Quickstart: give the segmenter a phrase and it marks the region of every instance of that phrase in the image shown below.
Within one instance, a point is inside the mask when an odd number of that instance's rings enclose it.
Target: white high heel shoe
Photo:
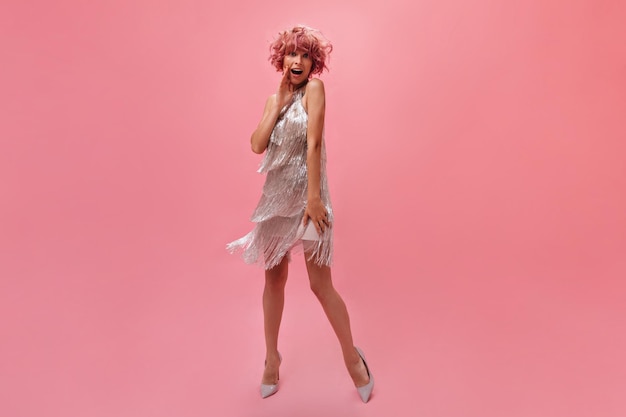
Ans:
[[[268,397],[274,394],[278,391],[278,384],[265,384],[261,383],[260,388],[260,392],[261,396],[263,399]],[[278,353],[280,362],[282,363],[282,357],[280,353]],[[278,374],[278,378],[279,380],[279,376]]]
[[[369,382],[365,385],[361,387],[357,387],[358,393],[364,403],[368,402],[374,387],[374,377],[370,371],[363,353],[361,349],[357,347],[355,347],[364,364],[369,377]]]

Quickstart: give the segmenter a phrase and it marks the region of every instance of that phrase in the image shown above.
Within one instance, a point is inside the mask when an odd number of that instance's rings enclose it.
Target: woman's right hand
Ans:
[[[276,94],[274,94],[267,99],[262,118],[258,126],[252,134],[251,139],[251,145],[252,151],[258,154],[263,153],[266,149],[268,145],[271,133],[283,107],[290,103],[294,94],[293,87],[289,78],[290,71],[291,67],[284,66],[284,72]]]
[[[276,103],[279,110],[283,110],[281,109],[290,102],[293,96],[293,92],[292,85],[290,81],[289,76],[291,68],[284,65],[283,74],[276,95]]]

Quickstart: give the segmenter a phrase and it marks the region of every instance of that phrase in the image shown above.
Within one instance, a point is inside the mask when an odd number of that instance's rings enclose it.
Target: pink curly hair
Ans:
[[[328,70],[326,63],[328,56],[333,48],[331,43],[317,30],[304,26],[297,26],[289,30],[280,32],[277,39],[270,45],[270,52],[269,61],[279,72],[283,72],[283,62],[285,55],[293,51],[302,50],[307,51],[312,61],[312,67],[310,75],[323,73],[324,69]]]

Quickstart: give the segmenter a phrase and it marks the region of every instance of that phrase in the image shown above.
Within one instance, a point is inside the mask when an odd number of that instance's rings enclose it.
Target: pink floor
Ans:
[[[626,417],[626,111],[625,2],[536,0],[514,2],[321,0],[315,3],[162,1],[32,1],[0,3],[0,304],[0,417],[320,417],[324,416],[531,417]],[[259,196],[263,178],[255,173],[260,158],[249,151],[248,138],[279,79],[267,62],[267,43],[279,29],[300,22],[321,28],[335,44],[328,74],[323,75],[327,93],[326,137],[331,192],[336,216],[334,280],[349,307],[356,343],[364,349],[377,382],[370,404],[362,404],[343,366],[338,344],[308,285],[301,256],[292,262],[280,347],[283,357],[279,394],[262,401],[258,393],[264,358],[261,306],[262,271],[225,252],[225,244],[250,230],[248,218]]]
[[[22,270],[21,280],[3,278],[3,308],[2,414],[8,416],[316,416],[328,415],[357,416],[622,416],[626,410],[624,392],[626,379],[623,284],[617,282],[619,265],[591,271],[564,268],[529,271],[480,259],[467,263],[445,263],[443,259],[399,270],[391,265],[375,267],[364,262],[354,267],[352,272],[341,262],[335,271],[337,286],[349,304],[357,343],[365,350],[378,383],[370,403],[361,403],[343,367],[337,343],[321,311],[307,287],[300,258],[294,259],[280,347],[284,358],[280,392],[263,401],[257,393],[264,358],[259,297],[262,287],[258,272],[219,255],[210,260],[198,254],[184,254],[170,246],[166,256],[145,252],[145,263],[136,263],[134,271],[119,267],[120,255],[113,256],[107,272],[104,265],[75,264],[45,275]],[[40,268],[47,265],[40,257]]]

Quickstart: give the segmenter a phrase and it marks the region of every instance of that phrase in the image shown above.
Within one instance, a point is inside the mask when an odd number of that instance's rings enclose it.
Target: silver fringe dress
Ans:
[[[313,260],[319,265],[330,265],[332,261],[333,244],[332,239],[332,227],[328,227],[320,236],[316,231],[310,219],[304,228],[302,220],[307,202],[308,179],[307,174],[307,127],[308,117],[302,103],[305,87],[294,93],[292,100],[281,111],[270,137],[267,149],[258,171],[266,174],[262,195],[251,217],[251,221],[257,224],[253,230],[243,237],[228,244],[227,248],[232,252],[242,249],[244,261],[249,264],[258,263],[269,269],[277,265],[296,248],[302,249],[309,260]],[[322,141],[320,175],[321,199],[328,213],[328,219],[332,225],[333,215],[326,177],[326,155],[324,141]]]

